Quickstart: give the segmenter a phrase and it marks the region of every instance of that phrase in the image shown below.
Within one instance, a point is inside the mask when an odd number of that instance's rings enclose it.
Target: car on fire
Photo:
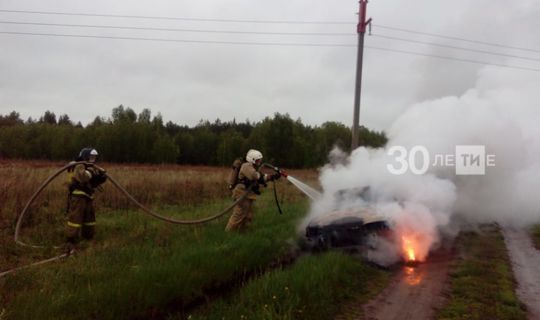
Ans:
[[[341,249],[354,252],[359,252],[365,258],[382,266],[388,265],[384,259],[380,259],[381,251],[385,251],[394,250],[394,241],[393,226],[392,222],[377,212],[376,208],[370,204],[371,198],[369,187],[358,190],[341,190],[335,194],[336,208],[342,203],[351,201],[351,197],[362,200],[360,205],[345,209],[337,209],[326,214],[315,217],[307,224],[305,231],[305,235],[302,241],[304,248],[313,251],[322,251],[330,249]]]
[[[368,207],[359,208],[332,212],[326,215],[315,218],[309,222],[306,228],[305,235],[308,242],[312,248],[319,249],[325,249],[335,247],[350,247],[368,245],[374,236],[379,236],[386,235],[390,230],[390,224],[386,219],[376,214],[375,209]]]

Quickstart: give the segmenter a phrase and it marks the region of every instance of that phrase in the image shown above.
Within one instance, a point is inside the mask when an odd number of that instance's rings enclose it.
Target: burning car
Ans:
[[[333,247],[351,247],[369,245],[373,241],[375,236],[388,236],[391,231],[388,221],[384,218],[376,214],[375,210],[368,207],[352,210],[336,211],[326,215],[318,217],[310,221],[306,228],[305,236],[310,247],[317,249],[325,249]]]
[[[351,197],[362,200],[363,205],[343,210],[338,210],[313,218],[306,227],[303,242],[305,248],[314,251],[320,251],[335,248],[350,251],[360,252],[365,258],[382,266],[387,266],[393,263],[397,255],[392,223],[378,213],[375,207],[369,205],[370,201],[370,195],[369,188],[364,188],[360,190],[343,190],[335,194],[336,206],[349,201]]]
[[[332,249],[338,249],[360,254],[365,259],[381,267],[388,267],[400,261],[401,257],[394,232],[391,223],[381,216],[371,207],[364,207],[353,210],[336,211],[314,219],[307,225],[304,238],[302,242],[305,249],[312,251],[322,251]]]

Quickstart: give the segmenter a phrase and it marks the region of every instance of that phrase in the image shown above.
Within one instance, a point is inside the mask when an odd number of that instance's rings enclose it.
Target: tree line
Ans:
[[[287,114],[277,113],[258,122],[239,122],[233,121],[223,122],[218,119],[213,122],[201,120],[197,125],[190,127],[169,122],[165,124],[160,113],[152,117],[150,109],[144,109],[138,114],[132,109],[121,105],[113,109],[110,118],[97,117],[87,125],[72,122],[68,115],[61,115],[57,118],[53,112],[47,111],[37,120],[29,119],[24,122],[16,111],[0,116],[0,158],[20,159],[69,160],[74,158],[82,147],[91,146],[99,151],[101,161],[124,163],[174,163],[181,164],[229,166],[236,158],[241,157],[251,148],[255,148],[263,152],[266,161],[290,168],[308,168],[320,166],[327,162],[328,153],[336,146],[345,151],[350,150],[351,129],[338,122],[326,122],[319,126],[304,125],[300,119],[294,120]],[[360,145],[377,148],[386,145],[387,139],[384,132],[376,132],[361,126],[360,135]]]

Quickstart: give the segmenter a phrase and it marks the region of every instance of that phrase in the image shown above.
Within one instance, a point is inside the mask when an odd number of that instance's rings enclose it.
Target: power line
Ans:
[[[246,23],[275,24],[297,24],[348,25],[352,25],[356,22],[338,21],[309,21],[287,20],[266,20],[244,19],[227,19],[205,18],[172,17],[158,16],[124,15],[107,14],[87,13],[63,12],[38,11],[20,10],[14,10],[0,9],[0,12],[9,13],[24,13],[29,14],[52,15],[77,16],[103,17],[116,18],[130,18],[141,19],[164,20],[196,21],[205,22],[223,22]],[[472,39],[426,32],[384,25],[374,24],[375,27],[392,30],[441,38],[460,41],[497,47],[540,53],[540,50],[522,47],[511,46]]]
[[[273,35],[310,36],[355,36],[355,33],[336,33],[286,32],[269,32],[247,31],[225,30],[188,29],[170,28],[142,27],[123,26],[103,25],[73,24],[51,23],[26,22],[13,21],[0,21],[0,24],[29,25],[42,26],[74,27],[87,28],[133,30],[158,31],[188,32],[199,33],[237,34]],[[513,58],[534,61],[540,61],[540,59],[506,54],[487,51],[442,44],[431,42],[420,41],[408,39],[377,34],[371,34],[371,36],[387,39],[433,46],[480,53]]]
[[[65,34],[43,33],[19,32],[0,31],[0,34],[20,35],[58,37],[85,38],[103,39],[126,40],[151,41],[158,42],[192,43],[207,44],[247,45],[271,46],[302,47],[300,46],[314,47],[356,47],[356,45],[342,44],[329,44],[307,43],[287,43],[265,42],[249,42],[227,41],[216,41],[196,40],[174,39],[151,38],[129,37],[104,36],[94,35],[83,35]],[[369,49],[398,53],[435,58],[463,62],[486,65],[530,71],[540,72],[540,69],[492,63],[477,60],[456,58],[452,57],[428,54],[425,54],[417,52],[394,49],[369,46],[364,46]]]
[[[8,10],[0,9],[0,12],[11,13],[26,13],[30,14],[53,15],[76,16],[104,17],[119,18],[151,19],[154,20],[172,20],[189,21],[212,22],[224,22],[247,23],[276,24],[337,24],[335,25],[344,24],[351,24],[350,22],[336,21],[303,21],[281,20],[254,20],[232,19],[199,18],[176,17],[156,16],[126,15],[107,14],[87,13],[63,12],[36,11],[20,10]]]
[[[222,22],[247,23],[270,24],[295,24],[344,25],[352,25],[356,22],[338,21],[309,21],[287,20],[267,20],[245,19],[227,19],[205,18],[172,17],[160,16],[125,15],[88,13],[64,12],[37,11],[21,10],[14,10],[0,9],[0,12],[9,13],[24,13],[29,14],[52,15],[75,16],[101,17],[116,18],[129,18],[140,19],[163,20],[191,21],[208,22]],[[375,27],[392,30],[447,39],[467,42],[471,43],[511,49],[540,53],[540,50],[522,47],[511,46],[472,39],[426,32],[384,25],[374,24]]]
[[[494,43],[477,40],[445,35],[438,34],[419,31],[394,27],[375,24],[374,27],[378,27],[380,28],[410,33],[442,38],[446,39],[462,41],[472,43],[504,48],[520,50],[533,52],[540,53],[540,50],[528,48],[521,47],[517,47]]]
[[[190,32],[199,33],[209,33],[232,34],[246,34],[269,35],[291,35],[295,36],[299,35],[314,36],[354,36],[354,33],[324,33],[302,32],[270,32],[248,31],[224,30],[191,29],[175,28],[140,27],[124,26],[102,25],[74,24],[52,23],[29,22],[11,21],[0,21],[0,24],[27,25],[44,26],[72,27],[91,28],[116,29],[135,30],[160,31]]]
[[[516,66],[506,65],[504,64],[490,63],[482,61],[469,59],[456,58],[452,57],[421,53],[403,50],[384,48],[370,46],[366,46],[366,48],[377,50],[406,54],[435,58],[449,60],[478,64],[485,65],[501,67],[515,69],[530,71],[540,72],[540,69],[536,69],[532,68]]]
[[[536,58],[526,57],[494,52],[484,50],[480,50],[474,49],[455,46],[435,43],[431,42],[427,42],[408,39],[383,35],[376,34],[372,34],[372,36],[385,39],[394,40],[413,43],[421,44],[453,49],[473,52],[493,55],[520,59],[527,60],[536,61],[540,61],[540,59]]]
[[[202,40],[171,39],[159,38],[131,37],[108,36],[94,35],[59,34],[51,33],[18,32],[4,31],[0,31],[0,34],[22,35],[39,36],[61,37],[82,38],[108,39],[123,40],[134,40],[145,41],[166,42],[193,43],[216,44],[247,45],[274,46],[296,46],[319,47],[356,47],[355,45],[343,44],[331,44],[309,43],[290,43],[268,42],[256,42],[234,41],[224,41]]]

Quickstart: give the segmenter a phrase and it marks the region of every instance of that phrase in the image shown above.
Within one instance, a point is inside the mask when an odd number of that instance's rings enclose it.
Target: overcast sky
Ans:
[[[0,10],[14,10],[168,17],[268,21],[319,21],[348,22],[352,24],[288,24],[121,18],[0,12],[0,32],[14,32],[170,39],[203,41],[322,44],[346,44],[351,46],[286,46],[191,43],[0,34],[0,115],[15,110],[24,118],[38,118],[47,109],[59,115],[66,113],[74,120],[86,124],[98,115],[109,117],[112,109],[120,104],[131,107],[138,113],[144,108],[150,108],[154,114],[161,112],[165,121],[194,125],[201,119],[242,120],[259,120],[276,112],[287,113],[309,124],[320,124],[326,121],[339,121],[351,126],[353,106],[357,39],[355,35],[358,0],[276,0],[270,1],[246,0],[164,1],[0,0]],[[428,0],[371,0],[367,15],[373,18],[373,36],[367,36],[365,53],[361,124],[377,129],[387,129],[399,114],[415,102],[460,94],[474,86],[483,65],[378,50],[375,47],[530,68],[540,69],[540,52],[519,50],[459,41],[384,28],[391,27],[540,50],[540,2],[536,0],[458,0],[450,1]],[[229,34],[212,33],[10,24],[4,22],[18,22],[123,26],[128,27],[290,33],[350,33],[346,35],[321,36],[309,35]],[[434,43],[533,59],[528,60],[401,41],[380,36]],[[511,69],[512,78],[540,76],[539,72]]]

